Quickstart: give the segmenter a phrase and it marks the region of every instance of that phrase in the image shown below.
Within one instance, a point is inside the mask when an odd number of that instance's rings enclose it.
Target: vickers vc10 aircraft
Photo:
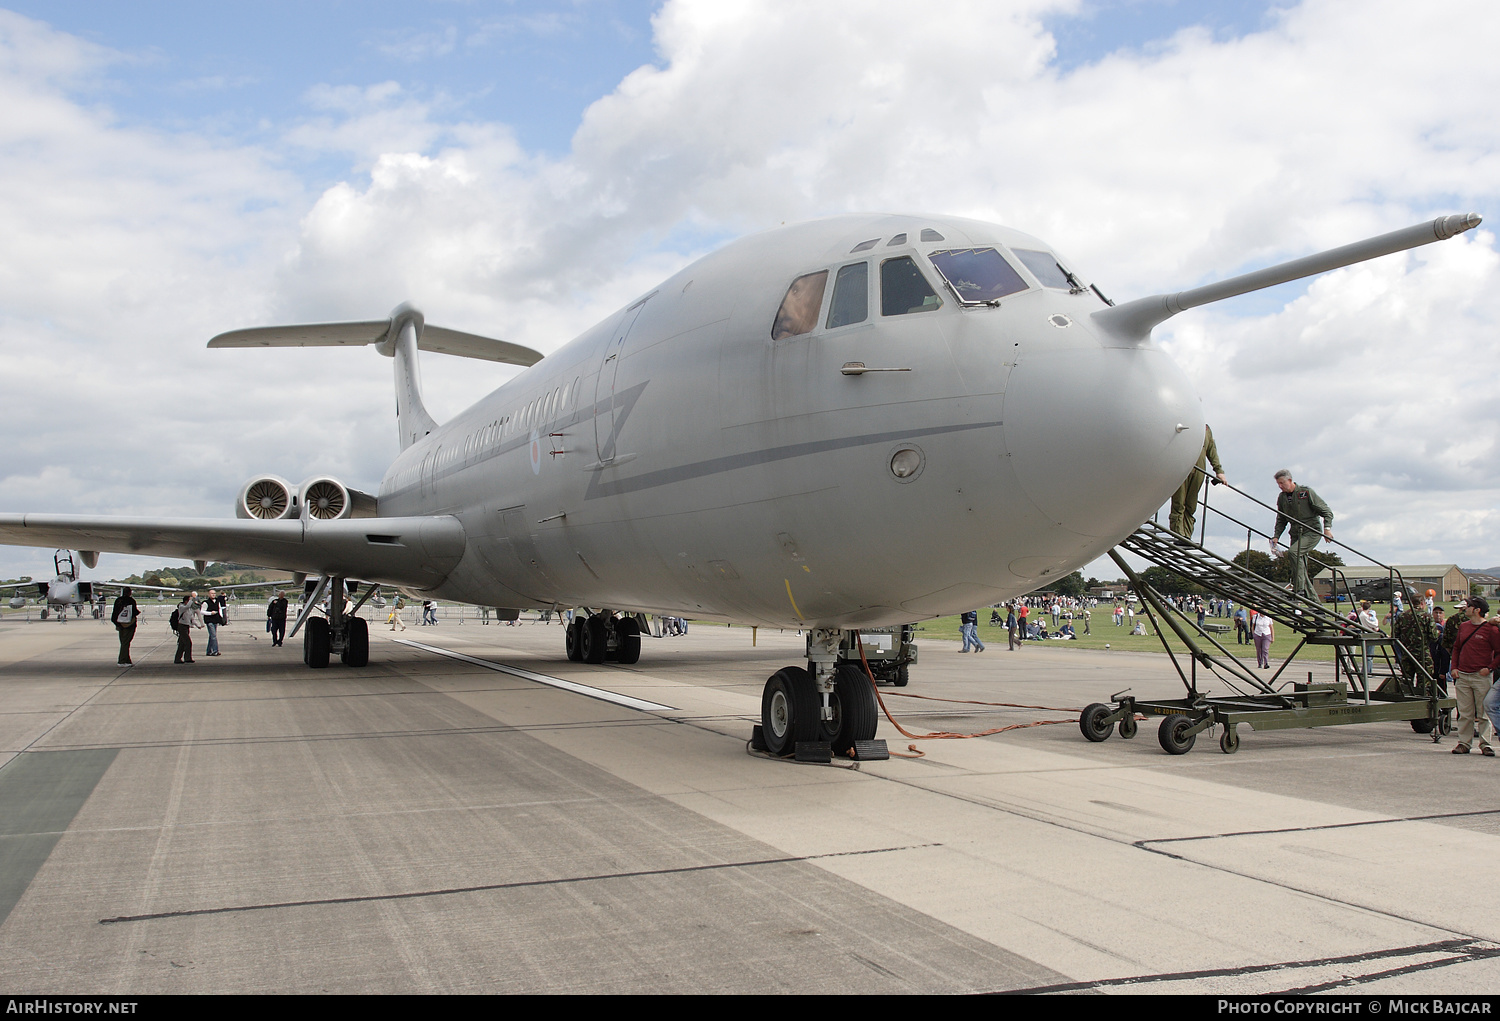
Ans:
[[[257,564],[331,579],[328,619],[308,619],[303,651],[310,666],[368,661],[367,622],[346,610],[344,580],[356,578],[438,597],[500,607],[585,608],[566,632],[572,660],[634,662],[641,653],[641,613],[807,629],[806,664],[782,668],[765,683],[761,727],[769,751],[786,755],[801,741],[828,741],[840,752],[876,733],[874,689],[860,670],[858,629],[953,613],[1023,594],[1102,555],[1161,506],[1196,463],[1205,430],[1200,401],[1183,372],[1152,341],[1152,328],[1182,310],[1453,236],[1479,224],[1479,216],[1462,213],[1198,288],[1114,305],[1051,245],[1013,229],[973,220],[923,215],[845,215],[751,235],[697,261],[547,357],[517,345],[426,325],[420,312],[403,304],[387,320],[238,330],[210,340],[213,348],[372,344],[394,362],[399,453],[373,497],[323,477],[294,488],[273,474],[250,479],[237,499],[238,520],[0,514],[0,542]],[[471,408],[439,426],[423,408],[419,349],[530,366]]]

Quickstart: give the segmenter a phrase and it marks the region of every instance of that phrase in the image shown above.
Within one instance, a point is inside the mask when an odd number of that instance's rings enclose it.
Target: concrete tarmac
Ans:
[[[297,641],[272,649],[253,611],[220,632],[221,655],[176,667],[165,622],[143,621],[131,668],[116,667],[114,630],[96,621],[0,622],[0,991],[16,993],[435,992],[978,992],[982,991],[1486,993],[1500,987],[1500,890],[1488,879],[1500,851],[1499,760],[1459,755],[1398,723],[1259,733],[1243,731],[1240,752],[1224,756],[1209,733],[1184,757],[1163,754],[1150,721],[1135,740],[1087,744],[1075,724],[1077,708],[1130,686],[1140,695],[1174,695],[1182,689],[1164,657],[1037,647],[960,655],[956,642],[924,641],[910,687],[881,693],[909,731],[974,731],[1045,720],[1065,720],[970,740],[908,740],[883,720],[879,733],[899,753],[915,743],[925,757],[813,766],[772,760],[746,750],[765,678],[803,652],[796,634],[697,625],[684,637],[647,641],[638,666],[569,664],[559,625],[454,624],[372,632],[371,667],[306,670]],[[913,695],[1046,708],[918,700]]]

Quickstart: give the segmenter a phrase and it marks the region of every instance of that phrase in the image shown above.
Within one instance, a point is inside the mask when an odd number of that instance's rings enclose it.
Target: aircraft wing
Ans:
[[[0,514],[0,544],[63,548],[197,560],[229,561],[307,574],[357,577],[368,581],[424,589],[440,583],[460,560],[466,547],[463,525],[453,516],[366,518],[329,521],[106,517],[100,518],[78,515]]]

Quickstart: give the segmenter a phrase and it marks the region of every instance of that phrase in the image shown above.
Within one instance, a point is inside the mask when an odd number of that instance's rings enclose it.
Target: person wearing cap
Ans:
[[[1307,568],[1307,559],[1322,537],[1332,541],[1331,524],[1334,516],[1327,504],[1309,487],[1296,484],[1289,469],[1281,469],[1274,476],[1281,491],[1277,499],[1277,515],[1274,533],[1270,541],[1272,556],[1280,556],[1279,539],[1283,531],[1289,529],[1288,555],[1292,571],[1292,584],[1295,591],[1313,600],[1317,600]]]
[[[1489,603],[1483,597],[1470,596],[1463,605],[1465,620],[1458,627],[1452,654],[1453,693],[1458,702],[1459,718],[1458,743],[1453,750],[1453,754],[1468,754],[1472,743],[1477,739],[1482,755],[1493,757],[1495,753],[1485,735],[1490,723],[1484,716],[1495,670],[1500,669],[1500,625],[1485,619],[1489,611]]]

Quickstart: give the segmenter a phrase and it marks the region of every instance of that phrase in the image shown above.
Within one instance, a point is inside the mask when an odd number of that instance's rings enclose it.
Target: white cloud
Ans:
[[[1471,54],[1500,42],[1500,10],[1484,3],[1309,0],[1282,13],[1267,30],[1224,42],[1190,29],[1148,52],[1124,52],[1062,74],[1041,17],[1078,11],[1077,2],[949,3],[912,18],[910,5],[693,2],[666,3],[654,21],[659,62],[636,70],[586,112],[568,155],[553,160],[522,150],[507,125],[458,119],[442,97],[418,100],[398,80],[363,88],[330,85],[308,94],[309,117],[282,127],[282,148],[225,148],[191,136],[124,129],[76,98],[76,80],[104,72],[111,54],[15,16],[0,17],[0,228],[12,242],[0,256],[0,398],[23,428],[0,481],[6,507],[217,514],[250,472],[334,470],[370,486],[394,449],[387,362],[352,352],[203,352],[202,340],[219,330],[265,322],[374,317],[410,298],[435,322],[552,349],[699,252],[706,239],[848,209],[926,209],[1003,221],[1053,241],[1117,300],[1178,288],[1469,207],[1492,207],[1500,179],[1499,64],[1453,52],[1455,24]],[[1233,479],[1259,487],[1283,462],[1303,473],[1338,509],[1344,536],[1395,559],[1497,562],[1494,379],[1500,269],[1489,232],[1322,277],[1282,310],[1252,315],[1246,302],[1187,313],[1158,332],[1199,384]],[[437,358],[423,363],[433,406],[451,411],[503,379]],[[312,197],[281,164],[291,152],[352,161],[350,178]],[[341,411],[326,453],[306,443],[332,399]],[[98,440],[136,422],[140,440]],[[222,427],[203,427],[204,408],[216,410]]]

